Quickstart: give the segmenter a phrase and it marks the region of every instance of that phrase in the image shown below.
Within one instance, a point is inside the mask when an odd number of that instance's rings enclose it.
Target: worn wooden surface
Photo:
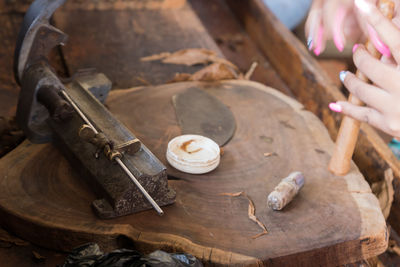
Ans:
[[[184,251],[192,254],[206,262],[217,264],[257,264],[262,263],[273,266],[296,264],[333,266],[377,255],[386,249],[387,240],[386,225],[376,198],[354,165],[350,174],[344,177],[336,177],[329,173],[326,168],[333,145],[325,129],[315,116],[304,110],[300,104],[276,91],[255,83],[243,81],[233,81],[210,84],[184,83],[111,92],[107,104],[111,111],[124,123],[165,163],[165,151],[168,140],[180,134],[171,100],[172,95],[190,87],[197,86],[212,94],[230,107],[237,121],[237,130],[235,136],[225,148],[221,163],[217,170],[205,175],[190,175],[181,173],[168,166],[168,173],[176,178],[169,183],[177,192],[176,204],[164,208],[166,216],[158,217],[154,210],[107,221],[98,220],[91,211],[90,204],[95,197],[56,149],[50,145],[34,145],[26,142],[0,160],[0,220],[3,225],[25,238],[41,245],[59,249],[67,249],[89,240],[96,241],[108,248],[117,246],[117,237],[123,235],[134,241],[136,247],[142,251],[149,251],[159,248],[171,251]],[[282,212],[274,212],[266,206],[266,197],[282,177],[295,170],[302,171],[306,178],[306,184],[299,196]],[[248,202],[246,198],[223,196],[219,194],[245,191],[254,202],[257,216],[266,226],[269,233],[256,239],[251,238],[262,230],[247,217]],[[275,152],[277,156],[265,157],[266,152]],[[45,160],[52,157],[51,163]]]
[[[114,88],[128,88],[133,86],[165,83],[173,78],[176,72],[192,72],[199,70],[202,66],[189,67],[175,64],[165,64],[158,61],[142,62],[140,58],[164,52],[174,52],[181,49],[190,48],[207,48],[215,51],[220,54],[218,47],[206,31],[189,5],[183,7],[178,9],[144,10],[107,10],[103,11],[77,10],[68,10],[62,9],[56,13],[54,17],[55,25],[69,35],[68,45],[62,48],[63,54],[69,70],[71,74],[82,68],[95,68],[109,77],[113,83]]]
[[[311,57],[303,44],[290,33],[264,6],[260,0],[240,1],[229,0],[228,3],[249,34],[258,45],[278,73],[291,89],[296,98],[323,121],[333,139],[335,139],[342,115],[329,111],[328,103],[346,99],[343,95],[320,68],[316,60]],[[393,183],[395,187],[395,199],[389,220],[395,229],[399,231],[400,211],[400,163],[376,131],[366,124],[362,124],[358,141],[353,159],[370,184],[384,178],[383,172],[388,168],[392,168],[395,178]]]

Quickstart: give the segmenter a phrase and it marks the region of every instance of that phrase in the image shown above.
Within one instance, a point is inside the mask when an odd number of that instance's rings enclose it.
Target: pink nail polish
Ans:
[[[317,56],[319,56],[322,51],[322,46],[323,36],[324,30],[322,26],[319,26],[317,34],[316,43],[316,45],[314,50],[314,54]]]
[[[369,25],[367,26],[370,37],[371,40],[377,50],[383,55],[387,57],[390,57],[391,53],[389,48],[381,41],[376,31],[372,28],[373,27]]]
[[[338,104],[334,103],[330,103],[329,106],[329,107],[332,111],[340,113],[341,111],[342,113],[342,107]]]
[[[344,38],[342,32],[343,22],[347,12],[343,7],[340,7],[337,12],[335,18],[335,24],[333,28],[333,40],[337,48],[341,53],[344,49]]]
[[[354,54],[357,49],[359,45],[360,44],[355,44],[352,49],[352,51]]]

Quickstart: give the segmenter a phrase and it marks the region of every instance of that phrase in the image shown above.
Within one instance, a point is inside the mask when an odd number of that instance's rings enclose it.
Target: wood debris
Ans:
[[[255,206],[252,200],[251,199],[245,192],[241,191],[242,192],[228,193],[222,193],[219,195],[226,196],[237,197],[242,195],[243,196],[247,198],[249,202],[248,211],[248,218],[257,224],[262,230],[262,232],[258,234],[251,237],[253,239],[259,238],[260,237],[266,234],[268,234],[268,231],[266,227],[255,215]]]
[[[278,154],[274,152],[266,152],[268,153],[264,153],[264,157],[276,156]]]
[[[174,78],[167,83],[170,83],[188,81],[206,81],[210,82],[223,80],[236,79],[238,78],[238,74],[230,67],[225,64],[219,63],[214,63],[198,71],[193,74],[184,73],[180,73],[176,74]]]
[[[43,256],[37,252],[36,251],[32,251],[33,256],[36,261],[42,262],[46,260],[46,257]]]
[[[162,60],[163,63],[172,64],[191,66],[201,64],[216,63],[220,63],[225,64],[237,70],[237,68],[234,64],[227,60],[218,56],[216,52],[207,49],[201,48],[191,48],[187,49],[179,50],[175,52],[171,53],[169,52],[165,52],[141,58],[141,61],[149,61]]]
[[[160,60],[164,63],[169,64],[177,64],[181,65],[192,66],[201,64],[206,65],[205,67],[192,74],[186,73],[177,73],[173,79],[167,82],[170,83],[188,81],[208,81],[208,82],[232,79],[249,79],[257,65],[257,63],[253,63],[248,72],[245,74],[240,73],[237,66],[231,62],[221,57],[214,51],[202,48],[192,48],[190,49],[184,49],[172,53],[168,52],[165,52],[141,58],[141,61],[151,61]]]
[[[4,229],[0,228],[0,241],[11,244],[19,246],[28,246],[29,244],[29,242],[25,241],[14,236],[13,236],[6,231]]]
[[[154,61],[163,59],[171,55],[171,53],[169,52],[163,52],[159,54],[150,55],[152,56],[142,57],[140,60],[143,62],[150,61]]]
[[[257,62],[253,62],[249,69],[244,76],[245,81],[246,80],[250,80],[250,79],[253,74],[255,70],[258,65],[258,63]]]
[[[219,195],[224,196],[228,196],[235,197],[239,196],[243,194],[243,191],[239,192],[233,193],[222,193]]]

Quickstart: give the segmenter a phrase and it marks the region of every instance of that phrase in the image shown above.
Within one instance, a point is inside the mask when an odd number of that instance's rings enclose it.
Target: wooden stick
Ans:
[[[336,145],[331,159],[328,168],[331,172],[337,175],[343,175],[347,174],[350,169],[351,161],[352,157],[355,147],[360,127],[360,122],[348,116],[344,116],[339,131],[336,141]],[[394,3],[389,0],[380,0],[378,5],[380,10],[387,18],[392,19],[394,11]],[[365,45],[368,52],[376,58],[379,58],[381,55],[375,48],[371,41],[367,41]],[[364,104],[358,98],[350,94],[348,100],[352,104],[360,106]],[[356,75],[359,79],[366,82],[370,82],[366,76],[357,69]]]

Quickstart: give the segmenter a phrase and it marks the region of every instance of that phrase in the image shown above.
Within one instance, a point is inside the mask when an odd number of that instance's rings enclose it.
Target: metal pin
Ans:
[[[74,109],[78,114],[85,122],[85,123],[89,125],[95,133],[96,134],[100,133],[96,130],[96,129],[88,119],[74,102],[66,92],[65,90],[60,90],[63,95],[67,101],[71,104]]]
[[[159,206],[143,187],[136,178],[121,160],[119,157],[115,157],[115,159],[114,159],[128,176],[134,183],[145,197],[150,203],[161,217],[164,213],[162,209]],[[99,133],[96,128],[92,125],[88,118],[85,115],[74,102],[64,89],[60,91],[65,98],[71,105],[78,114],[86,124],[90,126],[95,133],[97,134]]]
[[[119,157],[116,157],[115,160],[125,172],[131,179],[143,194],[153,207],[158,213],[159,215],[163,215],[164,213],[163,211],[153,199],[142,186],[135,177],[121,160]]]

